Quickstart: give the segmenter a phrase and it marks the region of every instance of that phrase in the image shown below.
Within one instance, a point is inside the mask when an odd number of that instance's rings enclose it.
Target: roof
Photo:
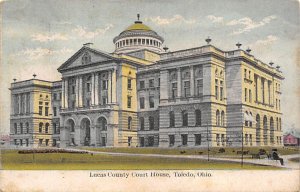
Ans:
[[[140,21],[135,21],[135,23],[126,28],[125,31],[137,30],[152,31],[152,29],[146,25],[144,24]]]

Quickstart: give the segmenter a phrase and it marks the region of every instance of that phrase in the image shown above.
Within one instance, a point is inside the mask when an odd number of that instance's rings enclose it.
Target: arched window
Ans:
[[[23,123],[20,123],[20,133],[23,134]]]
[[[221,113],[221,126],[225,126],[225,112],[223,110]]]
[[[201,126],[201,111],[198,109],[196,110],[195,111],[196,125],[197,126]]]
[[[263,128],[266,130],[268,127],[267,117],[265,116],[264,115],[263,122]]]
[[[14,133],[17,134],[18,133],[17,130],[17,123],[14,123]]]
[[[216,69],[215,71],[215,75],[217,78],[218,74],[218,69]]]
[[[258,113],[256,116],[256,128],[259,129],[260,127],[260,117]]]
[[[249,124],[250,127],[252,127],[252,125],[253,117],[251,111],[249,114],[250,119]]]
[[[149,118],[149,130],[154,130],[154,119],[151,115]]]
[[[274,130],[274,121],[272,116],[270,119],[270,130]]]
[[[188,115],[187,111],[182,111],[182,126],[188,126]]]
[[[244,120],[245,118],[245,126],[248,126],[249,119],[249,115],[247,111],[246,111],[244,115],[245,115]]]
[[[220,113],[218,109],[216,112],[216,125],[219,126],[220,126]]]
[[[70,128],[71,132],[75,132],[75,125],[73,120],[71,120],[70,123]]]
[[[42,121],[40,124],[39,122],[39,133],[42,133],[43,125]]]
[[[276,130],[279,130],[279,125],[278,116],[276,119]]]
[[[140,117],[140,130],[144,130],[144,117]]]
[[[27,121],[25,125],[26,125],[26,133],[29,133],[29,123]]]
[[[128,117],[128,129],[131,129],[132,127],[132,117]]]
[[[170,111],[169,116],[170,123],[170,127],[175,127],[175,116],[174,111]]]
[[[45,133],[48,133],[49,129],[49,123],[46,123],[45,126]]]
[[[53,126],[53,134],[56,134],[57,132],[57,127],[56,123],[53,123],[52,128]]]
[[[279,120],[279,130],[282,130],[281,119],[280,117]]]

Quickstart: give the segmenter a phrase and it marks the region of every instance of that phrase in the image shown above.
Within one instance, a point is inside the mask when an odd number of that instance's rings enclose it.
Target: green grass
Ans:
[[[237,170],[241,169],[241,165],[237,163],[215,161],[211,161],[192,159],[187,159],[152,157],[121,156],[115,156],[99,154],[94,154],[93,156],[90,154],[70,154],[64,153],[42,154],[44,153],[36,154],[18,154],[16,150],[1,150],[2,169],[7,170],[154,170],[163,170],[198,169],[221,170]],[[254,165],[245,163],[243,169],[268,170],[281,169],[275,167]]]
[[[205,148],[117,148],[113,147],[115,148],[84,148],[82,149],[94,150],[92,151],[113,152],[128,153],[149,154],[155,154],[176,155],[200,155],[200,153],[203,155],[207,155],[207,149]],[[299,154],[299,148],[295,147],[288,147],[290,148],[284,147],[246,147],[245,146],[244,151],[249,150],[249,154],[254,154],[259,152],[259,149],[265,149],[267,153],[271,153],[271,150],[274,148],[278,149],[278,152],[280,155]],[[220,148],[210,148],[210,155],[213,156],[232,156],[232,158],[239,158],[240,156],[241,155],[237,155],[237,151],[241,151],[243,149],[239,148],[225,148],[225,152],[224,153],[220,153],[218,152]],[[185,151],[185,153],[181,153],[181,151]]]

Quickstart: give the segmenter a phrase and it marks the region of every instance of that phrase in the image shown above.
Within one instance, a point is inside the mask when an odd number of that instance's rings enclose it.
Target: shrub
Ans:
[[[219,153],[224,153],[225,151],[225,149],[224,148],[220,148],[219,151]]]

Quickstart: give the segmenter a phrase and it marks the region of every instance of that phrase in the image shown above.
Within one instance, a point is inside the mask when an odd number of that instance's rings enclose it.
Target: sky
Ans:
[[[33,73],[37,74],[37,78],[47,80],[60,80],[61,76],[57,70],[60,65],[81,48],[84,43],[92,42],[95,48],[111,53],[114,49],[113,38],[119,34],[136,20],[136,13],[141,14],[141,20],[165,39],[165,45],[172,51],[206,45],[205,40],[208,36],[212,39],[211,44],[225,51],[236,49],[235,43],[240,42],[244,50],[250,47],[254,56],[267,64],[271,61],[280,66],[285,78],[282,85],[282,98],[283,126],[284,132],[292,128],[300,131],[300,88],[299,84],[300,80],[299,23],[299,2],[290,0],[204,0],[154,0],[150,1],[136,0],[109,0],[12,0],[0,2],[1,26],[0,101],[0,133],[6,135],[9,131],[10,93],[8,89],[15,78],[19,81],[32,78]]]

